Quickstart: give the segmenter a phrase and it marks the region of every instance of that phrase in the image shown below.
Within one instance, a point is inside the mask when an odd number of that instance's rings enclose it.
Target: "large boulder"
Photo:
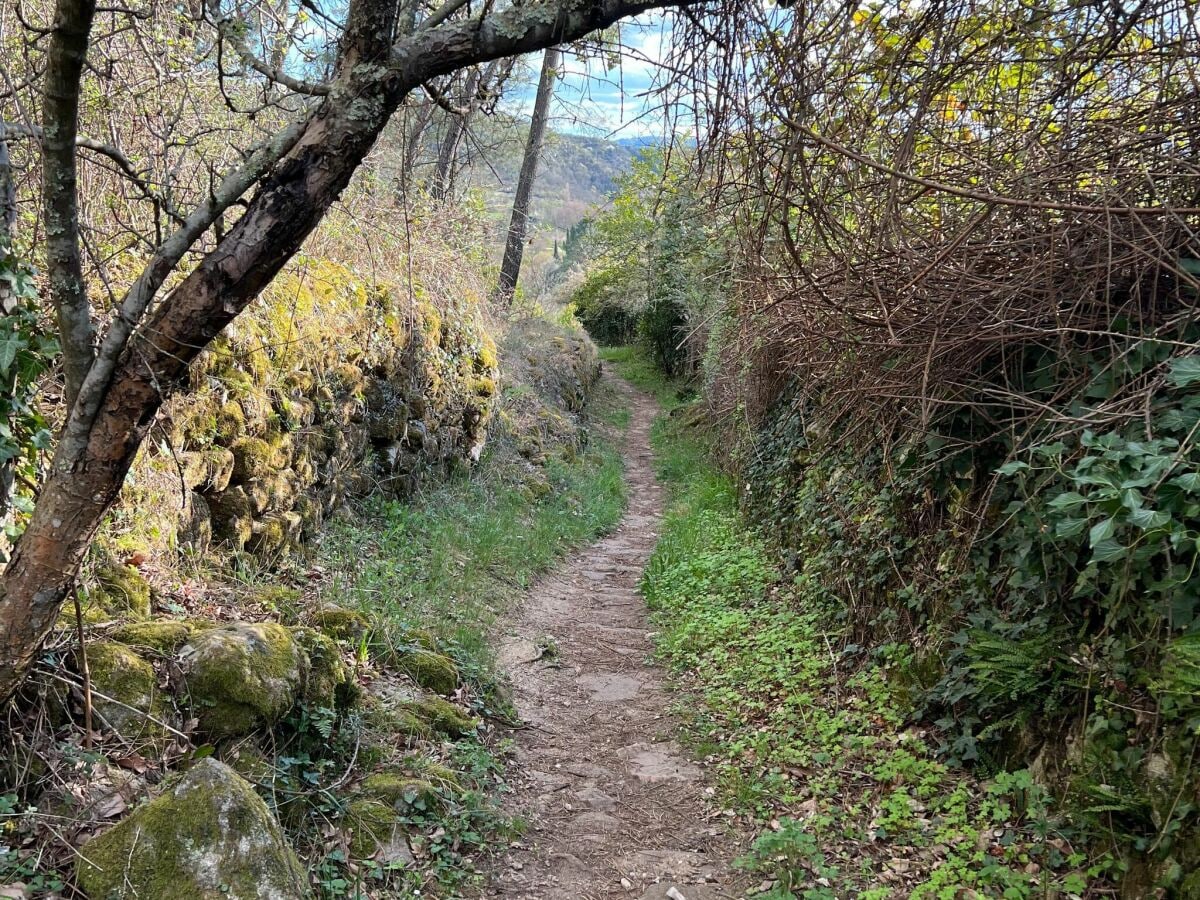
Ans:
[[[251,786],[226,765],[209,757],[198,762],[171,788],[88,843],[76,862],[77,883],[91,900],[116,900],[120,898],[171,898],[175,900],[295,900],[311,896],[303,867],[285,840],[279,825]]]
[[[243,735],[278,721],[291,709],[304,686],[308,668],[307,656],[286,627],[273,623],[232,623],[200,634],[180,650],[179,661],[192,709],[202,731],[214,739]]]

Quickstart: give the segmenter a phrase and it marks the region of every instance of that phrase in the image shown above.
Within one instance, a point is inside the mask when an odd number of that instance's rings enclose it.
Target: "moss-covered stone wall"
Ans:
[[[272,557],[311,535],[347,498],[376,490],[399,496],[411,495],[423,478],[478,457],[484,442],[499,375],[495,345],[485,323],[482,301],[466,278],[459,296],[430,298],[421,290],[374,284],[344,265],[324,259],[298,258],[273,284],[197,361],[190,374],[190,388],[169,402],[101,542],[118,554],[157,549],[226,547]]]

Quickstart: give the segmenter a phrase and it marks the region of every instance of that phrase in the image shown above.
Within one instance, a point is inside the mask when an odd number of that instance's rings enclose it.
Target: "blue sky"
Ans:
[[[622,48],[620,64],[610,70],[601,59],[581,59],[573,54],[566,54],[563,79],[557,84],[551,127],[559,131],[611,137],[662,136],[665,125],[657,99],[644,95],[661,83],[662,75],[655,64],[669,52],[672,24],[660,14],[648,14],[625,22],[618,26]],[[527,84],[513,93],[512,108],[527,114],[531,108],[542,56],[535,54],[525,57]]]

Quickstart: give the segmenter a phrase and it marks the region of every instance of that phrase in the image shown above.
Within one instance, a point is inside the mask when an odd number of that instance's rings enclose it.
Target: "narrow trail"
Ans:
[[[516,732],[515,792],[505,806],[528,822],[527,833],[497,860],[484,896],[520,900],[600,900],[604,898],[708,900],[743,897],[729,867],[737,849],[718,811],[707,799],[703,771],[674,741],[662,671],[648,660],[652,649],[644,604],[636,586],[656,542],[664,495],[654,476],[649,436],[657,405],[624,382],[607,375],[632,412],[625,445],[628,510],[616,531],[567,560],[558,571],[537,584],[504,630],[499,660],[513,681],[517,710],[529,727]]]

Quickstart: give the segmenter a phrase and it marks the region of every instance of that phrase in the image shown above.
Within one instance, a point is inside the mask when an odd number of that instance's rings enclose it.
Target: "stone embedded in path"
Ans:
[[[643,685],[642,681],[636,677],[614,673],[601,673],[592,675],[582,675],[577,680],[580,685],[591,692],[591,700],[601,702],[618,702],[630,700],[635,698]]]
[[[638,743],[623,748],[617,752],[627,763],[630,773],[637,779],[650,783],[669,781],[694,781],[700,779],[701,775],[700,769],[678,754],[644,743]]]
[[[713,887],[708,885],[687,885],[667,883],[659,883],[651,885],[641,896],[640,900],[685,900],[720,900],[724,896]]]

